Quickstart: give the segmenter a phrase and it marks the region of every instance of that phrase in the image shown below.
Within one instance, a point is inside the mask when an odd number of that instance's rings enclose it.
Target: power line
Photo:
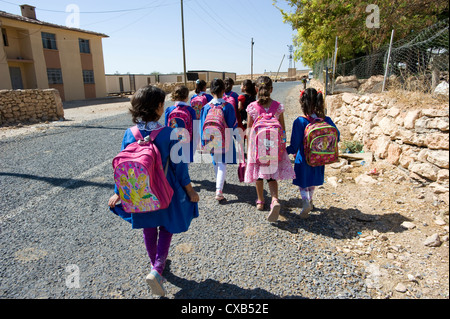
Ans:
[[[126,9],[111,10],[103,11],[81,11],[78,13],[83,14],[101,14],[120,13],[129,12],[140,11],[148,9],[156,8],[166,6],[170,6],[175,4],[177,3],[173,2],[171,3],[161,4],[153,6],[147,6],[138,8]],[[37,10],[48,12],[58,13],[62,13],[67,14],[67,11],[41,8],[40,7],[36,7]],[[12,5],[20,6],[19,4],[13,3],[8,1],[0,0],[0,2],[6,3]]]

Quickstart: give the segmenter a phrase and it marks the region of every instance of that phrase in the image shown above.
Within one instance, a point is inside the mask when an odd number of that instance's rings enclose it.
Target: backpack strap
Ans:
[[[274,117],[276,113],[279,107],[279,105],[281,104],[276,101],[272,101],[272,103],[268,111],[268,113],[271,113]]]
[[[269,114],[270,112],[274,117],[278,109],[279,105],[279,103],[278,102],[273,100],[270,106],[268,111],[266,111],[264,107],[263,107],[258,103],[256,101],[256,106],[259,111],[260,115],[264,114],[265,113]]]
[[[136,141],[143,140],[144,140],[144,139],[137,126],[138,125],[134,126],[130,129],[132,133],[136,140]]]
[[[137,141],[144,140],[140,131],[137,126],[132,127],[131,130],[136,140]],[[152,144],[154,141],[157,137],[162,131],[165,127],[161,127],[161,128],[155,130],[151,132],[150,137]],[[169,159],[168,159],[164,169],[165,176],[167,177],[169,167],[170,159],[170,153],[169,155]]]
[[[300,116],[308,120],[310,123],[321,122],[325,121],[324,119],[320,118],[316,117],[318,118],[314,118],[308,115],[308,116],[301,115],[303,116]]]
[[[142,135],[140,131],[137,126],[134,126],[130,129],[137,142],[143,140],[145,140]],[[150,137],[151,142],[153,142],[159,134],[164,128],[165,127],[161,127],[161,128],[155,130],[151,132]]]

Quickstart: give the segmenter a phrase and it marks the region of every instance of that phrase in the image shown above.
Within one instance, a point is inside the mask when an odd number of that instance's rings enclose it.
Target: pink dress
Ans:
[[[259,166],[250,151],[247,155],[248,156],[244,182],[247,183],[253,183],[259,179],[290,180],[295,179],[295,173],[288,155],[287,151],[285,150],[282,155],[281,159],[278,163],[275,168],[273,166],[269,167]],[[247,108],[248,116],[252,117],[254,122],[260,114],[259,107],[257,107],[258,103],[257,101],[250,104]],[[278,102],[274,101],[271,103],[277,103],[278,107],[275,116],[278,120],[280,116],[284,111],[284,106]],[[250,132],[249,145],[249,150],[251,150],[255,142],[255,140],[251,138],[252,134]],[[267,112],[270,109],[266,109]]]

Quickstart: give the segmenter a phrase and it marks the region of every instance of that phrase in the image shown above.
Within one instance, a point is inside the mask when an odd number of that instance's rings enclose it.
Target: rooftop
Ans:
[[[67,30],[84,33],[93,35],[101,37],[108,38],[109,36],[105,34],[95,32],[76,28],[72,28],[47,22],[41,21],[36,19],[28,18],[23,16],[17,15],[2,11],[0,11],[0,18],[5,18],[24,22],[44,26]]]

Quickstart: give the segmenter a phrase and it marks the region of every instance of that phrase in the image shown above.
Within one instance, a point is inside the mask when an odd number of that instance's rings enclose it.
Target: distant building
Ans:
[[[102,43],[102,39],[109,37],[104,34],[67,27],[41,21],[36,18],[35,7],[27,5],[20,5],[22,16],[0,11],[0,25],[2,37],[0,41],[0,89],[41,89],[54,88],[59,90],[62,100],[80,100],[107,96]]]
[[[106,74],[106,86],[108,94],[132,94],[144,86],[149,85],[153,85],[156,83],[184,83],[184,74],[160,74],[156,75],[134,74]],[[205,80],[208,83],[216,78],[224,79],[229,77],[236,81],[236,73],[212,71],[187,71],[189,83],[189,75],[194,75],[195,79]]]

